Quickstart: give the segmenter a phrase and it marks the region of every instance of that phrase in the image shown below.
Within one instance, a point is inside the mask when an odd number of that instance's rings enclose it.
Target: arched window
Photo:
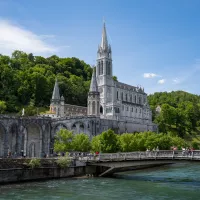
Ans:
[[[139,97],[139,104],[141,104],[141,97]]]
[[[97,115],[99,115],[99,100],[97,103]]]
[[[117,101],[119,99],[118,92],[117,90]]]
[[[135,103],[137,103],[137,98],[135,94]]]
[[[111,75],[111,73],[110,62],[107,62],[107,75]]]
[[[126,97],[126,101],[128,101],[128,99],[127,95],[128,97],[127,93],[125,99]]]
[[[132,102],[132,95],[130,95],[130,102]]]
[[[100,106],[100,114],[103,114],[103,108],[104,107]]]
[[[98,74],[101,75],[101,69],[100,71],[101,65],[99,60],[98,65]]]
[[[95,101],[93,101],[92,104],[92,114],[95,115]]]
[[[101,61],[101,76],[103,73],[103,61]]]

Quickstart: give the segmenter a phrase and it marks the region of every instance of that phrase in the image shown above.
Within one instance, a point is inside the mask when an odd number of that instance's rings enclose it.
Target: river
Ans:
[[[50,200],[56,199],[63,200],[65,199],[70,200],[111,200],[109,199],[118,200],[155,200],[162,200],[166,199],[175,200],[200,200],[200,162],[194,162],[192,163],[176,164],[174,165],[156,168],[126,172],[117,174],[115,178],[85,178],[52,180],[35,182],[30,182],[4,185],[0,186],[0,200],[30,200],[34,199],[41,200],[45,199]]]

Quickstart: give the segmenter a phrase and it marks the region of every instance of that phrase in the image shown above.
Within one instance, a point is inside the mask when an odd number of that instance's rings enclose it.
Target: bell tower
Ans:
[[[102,36],[100,45],[98,46],[97,57],[97,67],[96,74],[99,92],[100,92],[100,114],[102,117],[106,117],[106,110],[108,110],[111,108],[106,108],[106,104],[111,103],[113,100],[113,86],[114,84],[112,76],[113,76],[112,61],[112,54],[111,47],[108,43],[106,28],[105,21],[103,24]]]

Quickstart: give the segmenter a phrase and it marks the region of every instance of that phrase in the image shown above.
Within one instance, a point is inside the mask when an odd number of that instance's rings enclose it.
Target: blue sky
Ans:
[[[0,53],[5,54],[10,54],[15,48],[27,52],[32,52],[36,55],[49,56],[53,54],[63,57],[77,57],[89,64],[95,64],[97,47],[101,40],[102,24],[103,18],[105,18],[109,42],[112,46],[113,58],[113,70],[119,81],[136,86],[141,85],[147,93],[177,90],[182,90],[197,94],[200,94],[199,84],[200,76],[200,27],[199,23],[200,19],[200,0],[169,0],[165,1],[159,0],[56,0],[33,0],[29,1],[25,0],[0,0]]]

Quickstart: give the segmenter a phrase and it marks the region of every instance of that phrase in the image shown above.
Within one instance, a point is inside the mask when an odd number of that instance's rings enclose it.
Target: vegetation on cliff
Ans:
[[[36,107],[49,107],[56,76],[59,82],[60,92],[64,96],[67,103],[79,105],[86,106],[87,100],[87,94],[89,89],[90,81],[92,73],[92,68],[87,64],[85,62],[73,57],[71,58],[60,58],[56,55],[46,58],[39,56],[35,56],[32,54],[27,54],[21,51],[14,51],[11,57],[0,54],[0,113],[15,113],[20,111],[25,106],[25,114],[28,112],[31,116],[37,112]]]
[[[200,132],[200,96],[192,94],[182,91],[174,91],[172,92],[158,92],[148,96],[149,103],[153,112],[153,118],[154,122],[158,124],[159,128],[159,131],[165,133],[171,133],[175,135],[177,135],[181,137],[194,136],[199,134]],[[161,112],[156,112],[156,107],[158,106],[162,107],[161,108]]]

